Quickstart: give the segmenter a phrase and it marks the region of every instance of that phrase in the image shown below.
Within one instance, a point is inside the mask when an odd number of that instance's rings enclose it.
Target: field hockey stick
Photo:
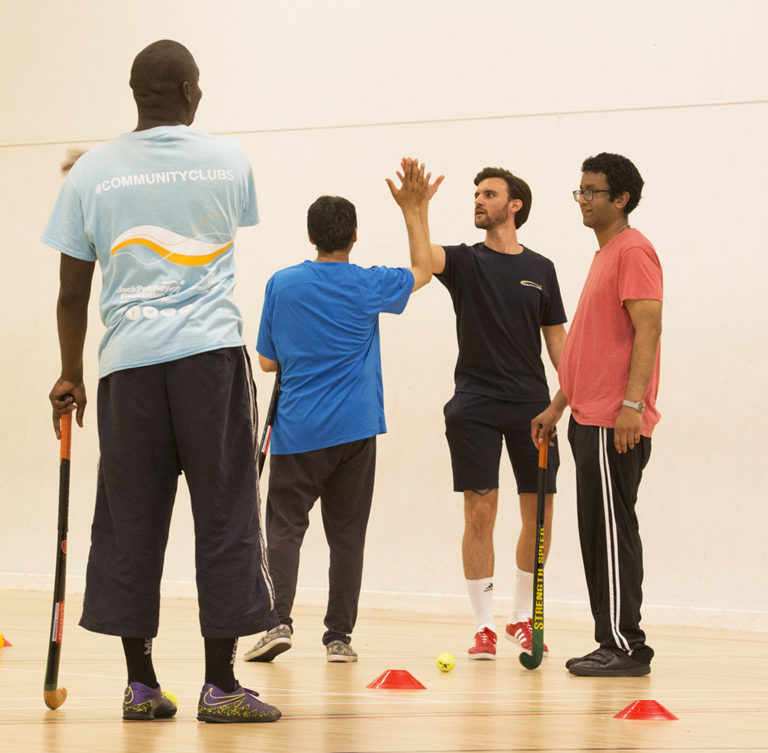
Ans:
[[[44,700],[47,707],[54,710],[63,704],[67,696],[66,688],[57,688],[59,664],[63,634],[64,607],[65,602],[67,542],[69,495],[72,413],[61,416],[60,466],[59,481],[58,526],[56,564],[50,635],[44,689]]]
[[[539,450],[537,490],[536,541],[536,554],[534,568],[533,608],[532,631],[532,653],[523,652],[519,656],[520,663],[527,669],[532,670],[538,667],[542,662],[544,643],[543,637],[544,625],[544,569],[545,547],[545,531],[544,522],[545,516],[547,461],[549,434],[540,439]]]
[[[274,422],[276,414],[278,401],[281,385],[281,367],[278,365],[273,389],[265,420],[264,428],[259,446],[258,467],[259,477],[261,475],[268,451]]]

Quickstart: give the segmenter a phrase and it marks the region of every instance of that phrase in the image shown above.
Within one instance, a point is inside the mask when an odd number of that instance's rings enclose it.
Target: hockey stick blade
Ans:
[[[61,706],[65,701],[67,697],[67,692],[65,688],[58,688],[55,690],[50,691],[46,690],[44,692],[44,701],[47,707],[52,710],[55,710]]]

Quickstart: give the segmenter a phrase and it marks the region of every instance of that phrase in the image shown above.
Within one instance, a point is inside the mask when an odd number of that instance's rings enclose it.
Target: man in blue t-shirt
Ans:
[[[214,722],[265,722],[278,720],[281,712],[235,681],[233,665],[238,636],[262,631],[276,623],[272,590],[262,551],[255,456],[256,415],[252,375],[241,332],[241,317],[234,300],[234,237],[238,226],[258,223],[252,172],[245,152],[236,142],[190,129],[201,96],[198,67],[189,51],[177,42],[162,40],[146,47],[133,62],[130,83],[138,109],[138,127],[81,156],[70,169],[42,239],[60,252],[60,289],[57,310],[62,369],[50,395],[55,433],[60,436],[60,416],[73,411],[81,427],[86,403],[82,360],[92,276],[97,261],[102,272],[101,317],[106,329],[99,351],[98,422],[100,450],[97,493],[81,625],[89,630],[122,637],[128,672],[122,712],[125,719],[151,720],[175,715],[176,707],[159,688],[152,661],[152,640],[158,629],[161,574],[178,477],[183,471],[189,488],[194,519],[200,624],[205,646],[205,680],[198,705],[198,720]]]
[[[557,367],[565,336],[565,316],[553,262],[518,243],[517,232],[529,216],[532,194],[526,182],[505,169],[486,167],[475,178],[475,226],[485,231],[485,241],[472,246],[432,246],[433,272],[450,292],[455,312],[459,351],[455,372],[455,394],[445,407],[446,435],[450,449],[455,491],[463,492],[465,521],[462,549],[464,574],[475,618],[475,638],[468,651],[469,659],[495,659],[497,637],[493,613],[494,527],[497,509],[501,450],[504,441],[516,477],[522,521],[516,552],[517,573],[513,608],[505,627],[505,636],[531,654],[533,584],[536,532],[538,454],[530,441],[530,421],[549,404],[549,392],[541,356],[542,334],[553,366]],[[550,452],[545,515],[545,554],[550,542],[553,497],[559,460],[556,441]]]
[[[349,640],[356,621],[362,574],[364,542],[374,486],[376,435],[385,432],[379,337],[379,313],[402,313],[411,294],[431,279],[431,258],[425,210],[429,178],[422,163],[406,159],[399,189],[388,179],[393,197],[401,208],[408,233],[411,268],[361,267],[348,262],[358,232],[355,207],[343,197],[322,196],[309,207],[307,222],[310,241],[317,249],[317,258],[277,272],[267,284],[257,347],[260,365],[266,371],[281,371],[280,399],[272,436],[266,521],[268,556],[280,626],[266,632],[245,656],[247,661],[270,661],[291,646],[292,623],[291,614],[296,590],[300,549],[308,524],[308,514],[319,496],[330,554],[329,591],[323,640],[328,662],[350,662],[358,660]]]

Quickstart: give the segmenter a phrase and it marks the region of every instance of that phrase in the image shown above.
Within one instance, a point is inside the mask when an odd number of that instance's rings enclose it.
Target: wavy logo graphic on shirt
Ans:
[[[230,240],[223,244],[203,240],[204,235],[200,230],[208,217],[195,230],[193,236],[184,236],[162,227],[151,225],[142,225],[131,228],[116,238],[110,252],[113,256],[131,247],[142,246],[167,261],[181,266],[205,266],[228,251],[234,243]],[[134,251],[126,251],[139,260]]]

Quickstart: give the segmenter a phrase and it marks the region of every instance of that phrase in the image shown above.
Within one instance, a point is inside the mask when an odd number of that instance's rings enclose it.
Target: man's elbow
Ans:
[[[651,317],[648,317],[645,321],[641,323],[640,327],[644,332],[647,337],[655,340],[660,338],[662,331],[662,323],[661,316],[655,316]]]
[[[62,309],[78,309],[87,307],[90,296],[90,285],[79,284],[73,285],[64,285],[60,286],[58,298],[58,307]]]
[[[264,372],[273,372],[277,371],[278,366],[278,362],[272,359],[267,358],[258,353],[258,359],[260,367]]]
[[[445,252],[442,247],[438,246],[439,252],[441,253],[437,253],[433,250],[431,261],[431,270],[432,274],[440,274],[444,272],[446,264]]]
[[[426,269],[413,269],[414,283],[412,292],[415,292],[429,283],[432,278],[432,274],[430,270]]]

